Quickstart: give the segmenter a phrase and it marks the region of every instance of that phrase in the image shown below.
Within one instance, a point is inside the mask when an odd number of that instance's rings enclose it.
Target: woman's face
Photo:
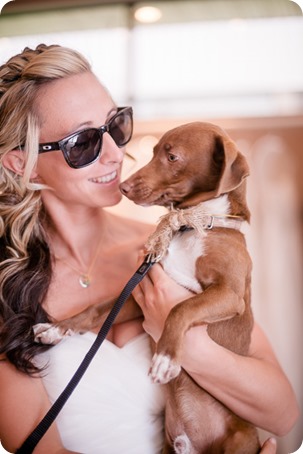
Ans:
[[[71,207],[81,205],[92,207],[100,207],[111,206],[119,202],[121,198],[119,187],[121,167],[125,149],[118,148],[109,134],[104,133],[100,157],[92,164],[80,169],[74,169],[68,166],[61,150],[44,153],[39,155],[36,169],[38,180],[52,188],[54,191],[43,190],[42,196],[46,201],[46,197],[60,199],[61,203],[66,203]],[[39,143],[56,142],[73,133],[91,127],[98,128],[106,123],[117,111],[116,106],[107,92],[94,75],[89,72],[57,80],[41,88],[36,103],[37,111],[42,125],[40,131]]]

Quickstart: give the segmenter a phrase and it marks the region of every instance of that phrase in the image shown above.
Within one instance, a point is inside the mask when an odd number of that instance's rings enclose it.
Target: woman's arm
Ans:
[[[278,436],[285,436],[291,429],[299,416],[299,410],[293,390],[288,380],[280,366],[264,333],[256,323],[253,330],[249,357],[240,356],[220,346],[204,335],[204,328],[197,328],[189,331],[186,335],[182,365],[194,379],[200,385],[235,413],[253,424]]]
[[[299,410],[293,390],[287,378],[281,368],[266,337],[261,328],[255,325],[252,335],[252,341],[248,357],[239,356],[220,346],[209,338],[206,325],[190,329],[185,336],[182,365],[198,384],[238,415],[259,427],[280,436],[287,434],[298,418]],[[193,296],[190,292],[182,288],[166,275],[159,265],[154,265],[148,275],[135,290],[133,294],[143,311],[145,318],[143,325],[145,330],[157,341],[161,334],[169,310],[176,304],[186,298]]]
[[[22,444],[27,437],[34,429],[46,413],[50,407],[49,401],[41,379],[30,377],[16,370],[16,368],[7,361],[3,360],[0,363],[0,439],[4,448],[10,452],[15,452]],[[43,454],[47,453],[58,454],[73,453],[63,447],[56,425],[52,424],[50,428],[34,450],[34,454]]]

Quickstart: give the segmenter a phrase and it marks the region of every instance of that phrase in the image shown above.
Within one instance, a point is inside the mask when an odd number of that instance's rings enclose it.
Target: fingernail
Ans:
[[[270,437],[272,438],[269,438],[269,442],[275,446],[277,445],[277,441],[274,437]]]

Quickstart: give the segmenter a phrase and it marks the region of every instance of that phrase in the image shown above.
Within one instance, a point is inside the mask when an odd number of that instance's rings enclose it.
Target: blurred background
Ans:
[[[40,43],[65,45],[81,51],[91,62],[95,73],[110,91],[118,105],[133,105],[135,124],[134,137],[127,150],[136,158],[136,163],[126,162],[124,170],[125,176],[150,160],[153,146],[165,131],[182,123],[199,120],[214,122],[227,130],[249,162],[251,170],[248,185],[248,198],[253,220],[245,230],[249,249],[254,263],[252,296],[254,315],[272,341],[275,352],[293,385],[302,409],[303,405],[303,327],[303,246],[302,242],[303,220],[303,30],[302,1],[278,0],[196,0],[144,2],[131,1],[75,0],[13,0],[3,6],[0,17],[0,65],[26,46],[32,47]],[[124,199],[114,210],[126,215],[155,222],[164,211],[159,208],[141,208]],[[303,417],[289,435],[278,440],[278,454],[287,454],[298,450],[303,438]]]

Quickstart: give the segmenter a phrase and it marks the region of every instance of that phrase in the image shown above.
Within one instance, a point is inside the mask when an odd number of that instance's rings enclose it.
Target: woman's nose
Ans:
[[[125,148],[124,147],[120,148],[117,146],[114,140],[110,135],[109,133],[104,133],[103,137],[102,152],[101,150],[100,161],[104,164],[110,163],[112,162],[116,162],[121,163],[124,157]]]

